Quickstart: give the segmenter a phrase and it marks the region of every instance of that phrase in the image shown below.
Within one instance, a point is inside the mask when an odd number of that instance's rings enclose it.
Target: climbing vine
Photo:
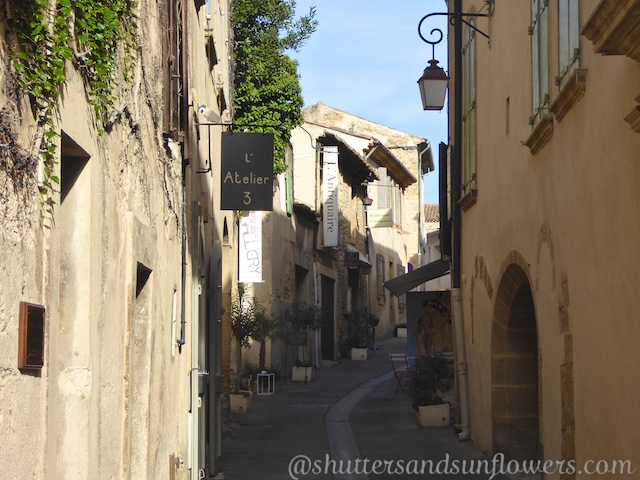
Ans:
[[[62,88],[67,80],[67,69],[71,63],[82,76],[85,82],[87,98],[94,111],[99,133],[102,134],[115,101],[115,89],[120,79],[128,80],[131,70],[131,53],[135,46],[137,19],[135,12],[137,5],[136,0],[7,0],[8,25],[14,36],[15,47],[10,56],[19,88],[27,95],[40,132],[39,138],[44,177],[40,192],[46,198],[60,181],[53,174],[56,158],[56,136],[55,119],[62,93]],[[124,68],[118,69],[118,58],[123,58]]]
[[[303,123],[301,112],[303,101],[297,69],[297,62],[287,55],[287,51],[298,51],[316,29],[315,7],[311,7],[308,14],[295,19],[295,0],[233,0],[232,5],[232,21],[234,37],[234,58],[235,62],[234,89],[235,124],[238,129],[274,134],[274,174],[285,172],[284,153],[290,139],[291,130]]]

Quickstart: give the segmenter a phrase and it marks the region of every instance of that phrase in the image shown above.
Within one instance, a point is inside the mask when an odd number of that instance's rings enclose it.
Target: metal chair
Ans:
[[[394,372],[394,376],[398,383],[395,393],[396,395],[400,388],[404,394],[405,392],[402,383],[403,378],[409,374],[409,365],[406,353],[390,353],[389,356]]]

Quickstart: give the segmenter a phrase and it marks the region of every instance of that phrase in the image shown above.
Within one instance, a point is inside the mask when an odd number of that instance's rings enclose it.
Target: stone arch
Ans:
[[[494,291],[492,281],[484,257],[481,255],[477,255],[474,264],[474,274],[472,278],[472,289],[478,279],[483,283],[486,290],[489,299],[493,299]]]
[[[552,234],[550,225],[548,223],[544,223],[539,230],[536,260],[536,266],[539,271],[540,269],[545,247],[549,258],[549,266],[550,268],[548,273],[551,280],[551,288],[555,290],[556,286],[556,267],[555,269],[556,262]],[[540,279],[539,274],[535,281],[535,286],[534,290],[538,291],[538,286]]]
[[[492,333],[491,372],[492,394],[492,425],[494,453],[503,453],[509,458],[519,460],[540,459],[541,449],[540,441],[539,370],[537,324],[529,268],[528,264],[520,252],[511,251],[504,262],[496,295]]]
[[[471,278],[470,292],[471,292],[470,298],[471,318],[471,340],[474,344],[475,334],[475,301],[476,295],[475,290],[476,282],[480,281],[484,287],[489,301],[493,302],[494,289],[487,265],[483,256],[481,255],[477,255],[474,264],[474,272]]]

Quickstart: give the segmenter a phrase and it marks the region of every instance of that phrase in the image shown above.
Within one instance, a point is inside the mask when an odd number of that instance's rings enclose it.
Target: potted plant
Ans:
[[[245,413],[249,411],[251,407],[252,402],[252,398],[253,392],[247,389],[244,389],[237,385],[235,380],[232,380],[232,390],[229,395],[230,403],[230,411],[233,413]]]
[[[244,289],[241,283],[239,286],[239,298],[232,302],[231,317],[231,330],[236,342],[236,359],[235,376],[231,380],[232,390],[230,394],[230,408],[232,413],[245,413],[250,409],[252,392],[250,383],[243,383],[242,366],[242,348],[250,346],[254,326],[255,308],[254,301],[244,298]]]
[[[272,318],[268,308],[254,300],[252,310],[253,316],[250,335],[251,339],[259,343],[259,361],[258,366],[260,371],[265,370],[266,360],[266,342],[272,335],[279,320]]]
[[[412,400],[413,406],[417,413],[418,424],[422,427],[448,426],[449,422],[449,405],[443,398],[451,389],[453,385],[453,372],[450,360],[441,354],[437,354],[433,356],[423,356],[416,358],[414,362],[409,369],[409,378],[408,393]]]
[[[379,321],[375,316],[371,314],[366,309],[354,311],[354,313],[347,316],[347,337],[345,341],[347,345],[351,347],[351,360],[367,360],[368,356],[368,350],[371,343],[371,335],[372,329]]]
[[[295,363],[292,367],[292,382],[308,382],[314,380],[314,371],[308,348],[308,332],[320,330],[322,322],[322,311],[317,305],[302,304],[294,304],[292,308],[286,312],[286,318],[291,325],[292,329],[292,336],[296,336],[296,341],[292,343],[296,344],[296,359]],[[302,358],[299,356],[302,348]]]

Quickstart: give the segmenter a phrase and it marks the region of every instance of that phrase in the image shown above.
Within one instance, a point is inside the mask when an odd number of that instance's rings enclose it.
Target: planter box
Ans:
[[[368,359],[368,348],[352,348],[351,351],[351,359],[354,360],[359,361],[363,361]]]
[[[419,406],[419,409],[417,413],[417,419],[419,426],[424,428],[431,427],[441,427],[449,425],[449,411],[450,405],[446,402],[445,404],[437,405]]]
[[[292,382],[300,382],[304,383],[309,382],[314,380],[314,371],[313,367],[298,367],[294,366],[292,369]]]
[[[230,394],[230,409],[232,413],[245,413],[249,411],[251,407],[252,396],[252,392],[248,391],[242,391]]]
[[[405,327],[401,327],[397,328],[397,338],[407,338],[407,328]]]

